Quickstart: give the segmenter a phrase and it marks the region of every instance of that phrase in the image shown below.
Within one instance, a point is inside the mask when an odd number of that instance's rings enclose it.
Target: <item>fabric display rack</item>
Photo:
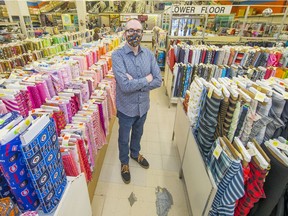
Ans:
[[[7,44],[0,47],[0,77],[5,77],[9,76],[10,72],[14,69],[18,67],[22,67],[27,64],[33,61],[39,60],[45,57],[50,57],[64,51],[70,49],[74,46],[81,45],[83,41],[86,42],[90,42],[91,40],[89,31],[84,33],[80,32],[74,33],[67,33],[60,35],[48,37],[41,39],[27,39],[27,40],[14,43]]]
[[[76,215],[83,211],[78,210],[85,206],[86,215],[92,215],[91,208],[87,198],[92,199],[97,183],[106,149],[106,144],[116,111],[115,99],[116,83],[113,75],[111,58],[112,50],[120,45],[120,38],[115,36],[93,43],[85,43],[80,47],[68,50],[50,59],[37,60],[21,69],[13,69],[8,79],[1,79],[0,92],[0,157],[1,175],[0,202],[10,203],[10,210],[14,209],[15,215],[19,215],[19,211],[23,212],[23,215],[37,211],[39,215]],[[73,206],[68,206],[69,196],[78,197],[78,192],[81,200]],[[77,191],[82,187],[81,192]],[[41,40],[41,44],[46,43]],[[88,184],[83,186],[83,182]]]
[[[251,80],[267,79],[272,76],[282,78],[287,78],[288,72],[288,52],[287,48],[279,48],[275,47],[267,48],[261,47],[255,48],[248,46],[228,46],[228,45],[220,47],[213,45],[189,45],[185,43],[178,43],[170,47],[167,57],[165,73],[165,83],[168,95],[171,99],[172,103],[177,102],[177,97],[184,97],[186,91],[189,87],[195,75],[202,77],[209,82],[213,78],[226,77],[231,78],[240,75],[247,75]]]
[[[193,80],[186,95],[183,103],[178,103],[174,129],[175,137],[182,162],[182,170],[185,180],[193,215],[267,215],[276,214],[280,210],[284,211],[284,194],[288,180],[287,176],[288,168],[288,159],[287,155],[288,141],[287,115],[288,109],[288,84],[287,80],[275,77],[253,81],[247,77],[239,76],[231,79],[227,77],[213,78],[209,81],[197,76]],[[189,122],[189,127],[184,123],[184,131],[180,132],[178,125],[180,121]],[[190,164],[197,164],[198,168],[192,169]],[[201,177],[199,181],[198,172]],[[186,165],[188,160],[190,165]],[[193,173],[197,171],[197,176]]]

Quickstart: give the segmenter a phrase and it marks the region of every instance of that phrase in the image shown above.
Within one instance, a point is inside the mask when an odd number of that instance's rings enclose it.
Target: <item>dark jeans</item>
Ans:
[[[118,111],[117,112],[117,116],[119,120],[119,133],[118,140],[119,154],[119,158],[121,162],[121,164],[128,164],[129,162],[129,146],[130,132],[132,128],[130,147],[130,154],[133,158],[137,158],[139,154],[140,148],[141,150],[140,143],[143,132],[144,125],[147,115],[147,113],[141,117],[139,116],[134,117],[130,117]]]

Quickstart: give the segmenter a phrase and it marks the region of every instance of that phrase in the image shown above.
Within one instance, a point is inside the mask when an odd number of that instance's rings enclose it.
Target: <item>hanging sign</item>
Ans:
[[[233,6],[225,5],[173,5],[172,8],[172,14],[230,14],[232,7]]]

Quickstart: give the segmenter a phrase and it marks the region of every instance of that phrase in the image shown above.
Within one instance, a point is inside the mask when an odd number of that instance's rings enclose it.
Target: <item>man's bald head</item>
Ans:
[[[132,19],[128,21],[127,20],[125,28],[126,30],[129,29],[141,29],[141,30],[143,29],[142,25],[140,21],[136,19]]]

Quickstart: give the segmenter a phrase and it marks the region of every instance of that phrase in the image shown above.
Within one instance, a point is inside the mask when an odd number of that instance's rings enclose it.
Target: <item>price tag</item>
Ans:
[[[217,145],[213,152],[214,157],[218,160],[218,159],[220,156],[223,150],[221,146],[218,144]]]
[[[256,92],[255,99],[261,102],[265,102],[264,101],[266,97],[266,95],[260,92],[258,92],[257,94]]]
[[[83,105],[83,110],[86,110],[90,107],[86,105],[84,107]]]
[[[288,92],[284,92],[283,95],[284,99],[287,100],[288,100]]]
[[[0,125],[2,125],[5,121],[6,120],[0,119]]]
[[[208,95],[207,93],[208,98],[211,98],[214,90],[211,86],[211,88],[209,88]]]
[[[69,92],[73,92],[73,89],[68,89],[65,91]]]
[[[268,81],[270,84],[274,84],[275,82],[275,78],[274,77],[270,77],[268,80]]]
[[[14,130],[14,134],[16,135],[19,134],[20,128],[18,126],[18,128]]]
[[[252,149],[249,149],[247,150],[250,156],[255,156],[256,155],[256,151],[255,153],[254,149],[250,148]]]
[[[272,145],[276,147],[280,146],[279,145],[279,141],[276,141],[276,140],[272,142]]]
[[[68,146],[69,141],[71,136],[71,134],[65,134],[63,138],[62,145]]]
[[[29,119],[25,121],[25,125],[28,126],[32,123],[31,122]]]
[[[281,143],[280,142],[278,148],[282,150],[288,151],[288,145]]]

